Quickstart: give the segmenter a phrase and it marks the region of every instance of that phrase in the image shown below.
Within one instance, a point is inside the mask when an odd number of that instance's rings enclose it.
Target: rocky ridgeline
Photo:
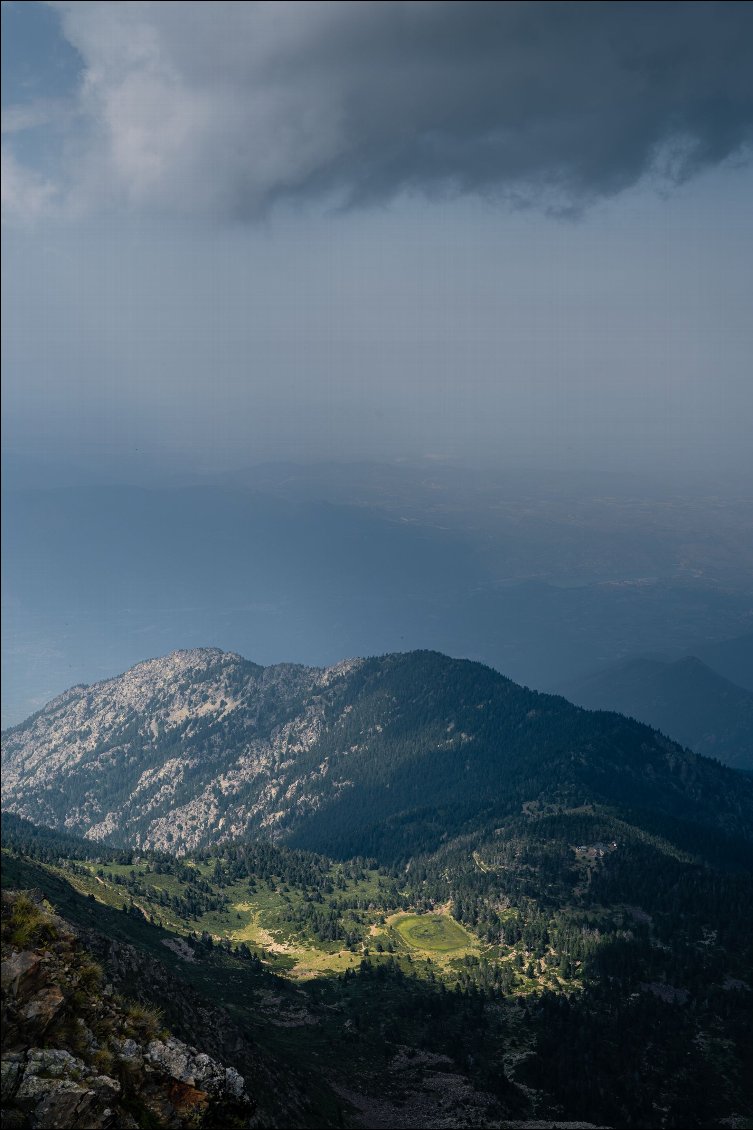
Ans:
[[[265,668],[219,649],[203,648],[177,652],[139,664],[122,675],[91,686],[76,686],[50,702],[42,711],[3,735],[2,807],[52,827],[65,827],[91,839],[125,838],[141,847],[181,852],[198,847],[211,828],[226,838],[255,827],[272,830],[292,801],[311,803],[310,776],[296,782],[291,795],[288,770],[299,755],[315,745],[322,728],[327,689],[358,665],[350,660],[325,670],[289,664]],[[102,785],[116,780],[119,805],[108,805]],[[252,799],[236,803],[232,798],[250,792]]]
[[[121,999],[105,981],[102,969],[90,956],[73,927],[47,909],[39,892],[2,892],[2,1099],[4,1128],[71,1128],[136,1130],[143,1125],[170,1128],[198,1128],[208,1126],[246,1127],[251,1121],[253,1106],[240,1073],[164,1031],[158,1013],[142,1005]]]

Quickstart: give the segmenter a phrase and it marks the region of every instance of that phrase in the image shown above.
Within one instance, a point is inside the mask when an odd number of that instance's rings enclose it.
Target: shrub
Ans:
[[[91,1063],[97,1070],[101,1074],[112,1076],[115,1066],[115,1060],[111,1052],[105,1048],[100,1048],[91,1055]]]
[[[102,967],[96,962],[90,959],[84,959],[81,963],[79,969],[78,985],[80,989],[88,993],[96,992],[101,987],[104,977]]]
[[[162,1029],[163,1012],[158,1008],[150,1007],[137,1002],[131,1002],[126,1009],[127,1025],[135,1037],[140,1037],[144,1042],[156,1039],[160,1036]]]
[[[5,924],[3,932],[10,944],[21,949],[26,949],[37,943],[44,943],[52,941],[57,937],[57,931],[44,912],[28,895],[20,894],[13,902],[10,915]]]

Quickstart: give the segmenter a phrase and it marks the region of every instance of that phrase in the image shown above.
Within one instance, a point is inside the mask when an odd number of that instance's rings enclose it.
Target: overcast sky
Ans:
[[[278,457],[436,457],[512,464],[753,473],[753,318],[753,165],[753,4],[691,3],[144,3],[3,3],[4,430],[7,449],[109,467],[130,456],[170,469],[221,469]]]

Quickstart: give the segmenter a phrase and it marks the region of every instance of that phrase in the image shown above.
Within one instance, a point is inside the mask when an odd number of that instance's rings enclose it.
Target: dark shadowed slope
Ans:
[[[753,693],[735,685],[697,659],[690,657],[671,662],[641,657],[618,665],[591,677],[562,687],[563,694],[580,705],[593,709],[618,711],[655,727],[697,752],[742,769],[753,770]]]

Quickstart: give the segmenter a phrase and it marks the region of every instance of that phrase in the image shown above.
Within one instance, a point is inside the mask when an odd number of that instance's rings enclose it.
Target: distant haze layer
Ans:
[[[649,652],[679,656],[750,630],[753,568],[753,508],[745,496],[653,493],[645,480],[603,475],[490,474],[430,463],[421,465],[266,465],[196,484],[160,488],[67,481],[5,492],[3,517],[7,550],[3,582],[4,720],[17,722],[69,685],[116,674],[131,664],[173,648],[212,645],[241,652],[264,664],[287,661],[326,665],[344,657],[426,646],[487,662],[514,679],[541,689],[559,686],[627,657]],[[742,658],[732,653],[720,671],[733,681],[744,678]]]

